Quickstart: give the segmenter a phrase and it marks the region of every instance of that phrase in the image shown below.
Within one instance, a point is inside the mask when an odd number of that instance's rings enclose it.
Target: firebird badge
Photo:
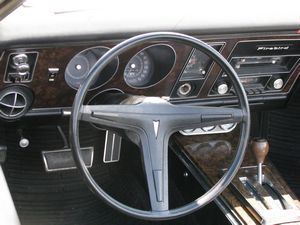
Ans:
[[[287,50],[291,47],[287,45],[288,46],[261,46],[257,47],[257,51],[280,51]]]

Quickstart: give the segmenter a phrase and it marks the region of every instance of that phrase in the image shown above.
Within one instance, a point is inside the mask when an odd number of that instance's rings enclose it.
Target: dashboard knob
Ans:
[[[27,148],[28,147],[30,142],[29,141],[27,138],[21,138],[19,142],[19,146],[22,148]]]
[[[23,135],[23,131],[22,129],[18,129],[17,131],[20,137],[19,144],[20,147],[23,148],[27,148],[29,145],[30,144],[29,139],[25,138]]]
[[[221,95],[223,95],[227,93],[229,89],[228,84],[224,82],[225,83],[222,83],[218,84],[217,89],[217,93]]]
[[[13,60],[13,64],[16,66],[20,65],[21,64],[26,64],[28,61],[28,56],[25,54],[19,54],[15,56],[14,56],[12,60]]]
[[[192,89],[192,85],[189,83],[185,83],[181,85],[178,89],[178,95],[183,96],[187,96],[191,93]]]
[[[17,71],[19,76],[22,77],[28,75],[29,71],[30,71],[30,67],[29,64],[25,63],[24,63],[17,65],[16,68]]]
[[[30,73],[30,66],[28,62],[28,57],[27,55],[22,53],[22,54],[15,55],[12,59],[12,63],[10,65],[15,71],[15,72],[10,74],[10,76],[13,80],[24,81],[28,80],[28,76]]]
[[[282,88],[284,84],[284,82],[282,78],[278,78],[274,80],[272,84],[274,89],[278,90]]]

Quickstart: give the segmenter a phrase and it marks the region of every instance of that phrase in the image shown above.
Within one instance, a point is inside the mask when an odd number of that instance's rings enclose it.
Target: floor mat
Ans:
[[[196,220],[194,216],[189,216],[178,220],[161,222],[152,222],[139,220],[128,217],[114,210],[95,197],[87,188],[76,170],[64,171],[49,173],[45,172],[43,162],[41,156],[41,151],[58,149],[63,147],[63,141],[54,126],[48,127],[49,126],[29,129],[24,128],[24,135],[30,139],[30,146],[26,149],[20,149],[17,144],[18,140],[15,127],[9,126],[6,131],[6,141],[9,147],[8,151],[7,160],[4,166],[5,173],[22,225],[86,225],[143,224],[197,224]],[[103,136],[104,132],[92,128],[88,125],[81,127],[81,146],[95,146],[94,166],[90,170],[95,179],[104,189],[121,201],[132,206],[144,209],[149,208],[149,202],[142,178],[143,176],[139,159],[132,159],[132,166],[136,167],[135,171],[130,170],[122,163],[102,164],[102,158],[104,143],[100,141],[99,136]],[[172,205],[178,205],[182,204],[182,197],[179,192],[174,186],[170,185],[170,199],[173,199]],[[122,151],[121,156],[121,161],[126,161],[133,154],[126,154]],[[66,132],[69,128],[65,124],[62,129]],[[127,153],[136,150],[127,148]]]

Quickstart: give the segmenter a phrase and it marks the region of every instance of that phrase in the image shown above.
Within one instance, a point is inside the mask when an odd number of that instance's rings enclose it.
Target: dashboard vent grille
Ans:
[[[5,117],[10,118],[14,118],[19,116],[25,111],[27,103],[26,98],[24,95],[18,92],[7,92],[1,97],[0,102],[0,111]]]

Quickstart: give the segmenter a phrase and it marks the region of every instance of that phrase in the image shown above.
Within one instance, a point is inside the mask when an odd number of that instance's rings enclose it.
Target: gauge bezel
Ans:
[[[130,59],[126,65],[123,74],[123,78],[126,83],[126,84],[130,84],[132,86],[136,88],[138,87],[142,87],[146,85],[151,81],[154,71],[154,62],[152,58],[148,52],[146,51],[141,51],[137,53],[132,57]],[[129,63],[133,60],[135,60],[136,56],[138,59],[136,60],[140,61],[142,67],[141,68],[140,67],[141,71],[139,75],[142,75],[144,70],[145,64],[144,55],[146,56],[146,57],[149,62],[149,67],[147,72],[145,81],[142,82],[142,84],[137,85],[137,82],[134,86],[132,81],[141,76],[134,76],[134,78],[128,77],[129,71],[127,74],[127,68],[131,66],[131,63]],[[140,54],[145,54],[143,55]],[[130,67],[129,70],[130,71]]]
[[[177,58],[177,54],[175,49],[171,45],[163,43],[159,43],[151,45],[150,45],[142,49],[132,56],[128,61],[124,69],[123,74],[123,79],[127,86],[134,89],[145,89],[150,88],[156,85],[166,79],[174,68],[174,67],[176,64]],[[154,47],[158,47],[156,46],[163,46],[167,47],[173,51],[174,55],[174,59],[172,63],[171,63],[172,65],[167,73],[161,76],[160,75],[161,79],[153,83],[149,82],[151,83],[148,85],[147,84],[142,86],[135,86],[127,82],[124,75],[125,71],[125,69],[132,58],[134,57],[143,51],[145,51],[150,48]],[[155,74],[155,68],[154,68],[153,74]],[[155,61],[154,63],[153,61],[154,67],[155,67]],[[151,55],[150,56],[151,58]],[[151,82],[151,79],[150,80]]]
[[[74,57],[81,54],[81,53],[85,52],[89,50],[101,48],[104,49],[106,49],[108,52],[111,48],[104,46],[93,46],[95,47],[91,47],[84,49],[81,51],[75,54],[69,61],[65,68],[64,75],[64,79],[68,86],[74,90],[78,90],[79,88],[80,87],[75,87],[69,83],[67,82],[66,77],[66,71],[69,64]],[[119,69],[120,63],[119,57],[116,58],[117,62],[115,71],[112,74],[108,80],[103,83],[92,88],[89,88],[89,91],[92,91],[97,89],[103,86],[108,83],[108,82],[112,80],[112,79],[117,73]],[[72,78],[75,79],[74,76],[71,75]],[[101,57],[98,59],[99,60]],[[91,69],[90,67],[89,70]]]

